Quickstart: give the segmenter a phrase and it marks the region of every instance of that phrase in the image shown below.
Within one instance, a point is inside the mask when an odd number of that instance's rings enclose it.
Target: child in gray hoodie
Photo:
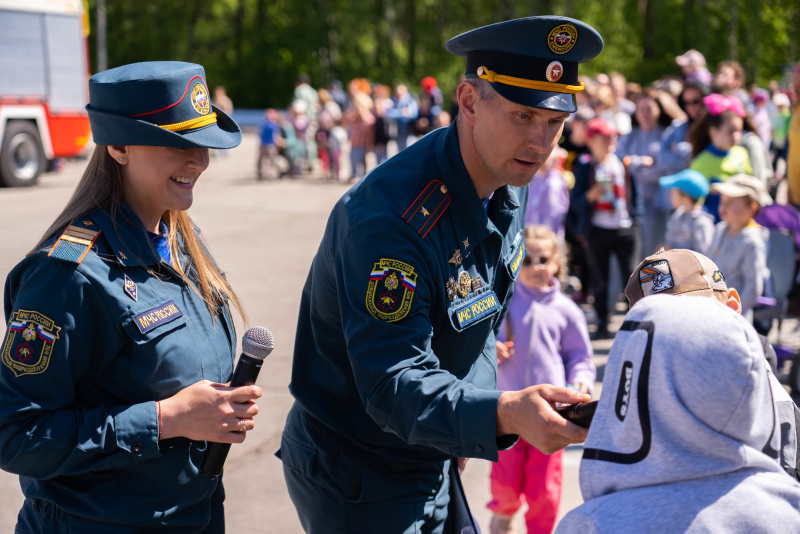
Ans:
[[[631,310],[616,337],[609,356],[601,398],[589,432],[580,469],[580,486],[585,503],[565,516],[555,534],[581,533],[775,533],[800,532],[800,483],[788,476],[777,463],[780,430],[759,336],[743,317],[714,299],[701,296],[680,297],[664,294],[642,299]]]
[[[742,313],[747,319],[752,321],[753,309],[764,288],[764,281],[769,275],[766,265],[766,231],[753,220],[759,210],[772,202],[762,181],[749,175],[740,174],[729,177],[728,181],[712,184],[711,191],[720,194],[719,213],[722,221],[717,224],[709,248],[704,253],[721,268],[725,274],[729,285],[737,289],[741,298]]]

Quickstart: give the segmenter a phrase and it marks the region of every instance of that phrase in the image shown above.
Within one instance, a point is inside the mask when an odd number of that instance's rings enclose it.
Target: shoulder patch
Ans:
[[[73,263],[80,264],[100,234],[100,230],[90,230],[92,224],[89,220],[78,222],[73,220],[57,240],[48,255],[49,256]]]
[[[366,297],[366,308],[373,317],[386,322],[396,322],[407,316],[410,310],[416,287],[417,276],[412,266],[398,260],[382,258],[375,264],[369,278],[369,282]]]
[[[17,378],[24,375],[40,374],[47,369],[55,343],[59,338],[60,327],[55,326],[55,322],[38,312],[19,309],[10,316],[7,335],[2,347],[2,363],[11,370]]]
[[[408,224],[424,239],[430,230],[438,221],[441,216],[450,204],[450,196],[447,187],[439,180],[432,180],[420,194],[415,199],[403,215],[403,220]]]

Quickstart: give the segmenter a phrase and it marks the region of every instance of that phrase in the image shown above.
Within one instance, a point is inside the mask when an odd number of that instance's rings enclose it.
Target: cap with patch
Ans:
[[[757,178],[746,174],[738,174],[730,177],[724,182],[715,183],[711,185],[711,190],[716,193],[729,197],[749,197],[758,203],[761,207],[772,204],[772,199],[769,195],[763,182]]]
[[[666,188],[677,188],[696,200],[709,194],[709,190],[708,179],[701,173],[692,169],[685,169],[673,175],[661,177],[659,180],[659,186]]]
[[[714,290],[721,291],[728,291],[724,276],[717,266],[707,257],[694,251],[683,249],[675,249],[666,251],[662,250],[644,259],[642,263],[638,266],[629,279],[625,290],[625,294],[631,307],[643,297],[661,293],[677,295],[687,295],[712,296]]]
[[[603,41],[599,33],[587,24],[571,18],[552,16],[543,16],[517,19],[498,23],[468,31],[449,40],[446,44],[447,51],[466,58],[466,77],[485,79],[504,98],[521,105],[571,113],[577,110],[575,94],[585,89],[584,84],[578,81],[578,64],[591,60],[603,50]]]

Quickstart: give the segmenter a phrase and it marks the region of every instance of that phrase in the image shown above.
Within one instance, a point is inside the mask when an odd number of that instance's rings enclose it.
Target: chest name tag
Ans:
[[[498,312],[502,308],[494,291],[490,291],[455,308],[454,313],[460,328],[470,325]]]
[[[526,247],[524,246],[520,246],[514,255],[513,259],[509,265],[510,270],[512,278],[516,279],[521,269],[522,264],[526,254],[527,254]]]
[[[146,333],[159,326],[175,320],[183,315],[171,299],[165,304],[155,308],[146,311],[134,317],[134,322],[142,334]]]

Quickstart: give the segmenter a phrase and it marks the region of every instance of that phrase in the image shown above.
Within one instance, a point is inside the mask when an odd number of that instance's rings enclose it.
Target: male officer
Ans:
[[[559,17],[532,17],[491,25],[462,34],[447,42],[448,51],[467,58],[467,79],[458,88],[459,119],[450,128],[437,130],[374,170],[336,203],[302,294],[290,389],[296,401],[288,416],[279,453],[288,487],[304,529],[310,533],[379,532],[383,533],[444,532],[463,511],[463,495],[450,491],[460,486],[451,458],[476,457],[496,461],[498,450],[510,447],[520,435],[547,454],[584,439],[587,432],[559,417],[552,403],[586,401],[588,397],[546,384],[514,392],[496,392],[496,334],[526,252],[522,235],[529,182],[554,147],[569,114],[577,109],[574,94],[584,88],[577,80],[578,64],[597,56],[604,44],[595,30],[580,21]]]

